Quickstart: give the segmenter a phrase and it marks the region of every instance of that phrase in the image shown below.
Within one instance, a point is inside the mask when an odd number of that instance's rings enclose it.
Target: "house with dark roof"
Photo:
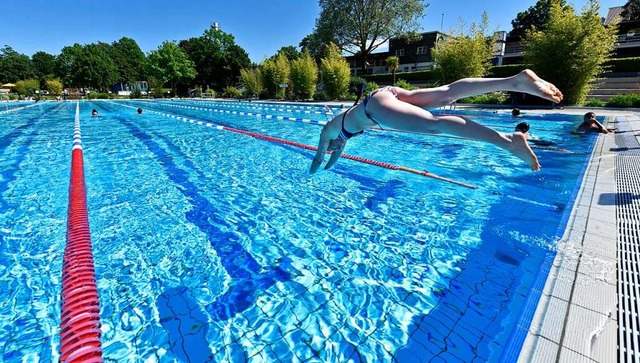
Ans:
[[[390,56],[397,56],[400,62],[397,71],[398,73],[429,69],[433,69],[433,59],[431,54],[431,50],[440,39],[446,35],[438,31],[432,31],[419,34],[419,39],[412,42],[408,42],[403,38],[393,38],[389,40],[388,47],[388,51],[379,52],[370,54],[367,60],[367,64],[365,70],[365,74],[388,73],[389,70],[386,64],[386,59]],[[361,58],[357,55],[354,55],[345,57],[350,66],[353,75],[362,75],[362,63]]]
[[[623,6],[609,8],[607,16],[603,20],[605,27],[620,19],[618,26],[618,36],[616,45],[614,49],[614,58],[636,57],[640,56],[640,20],[633,20],[622,18]]]

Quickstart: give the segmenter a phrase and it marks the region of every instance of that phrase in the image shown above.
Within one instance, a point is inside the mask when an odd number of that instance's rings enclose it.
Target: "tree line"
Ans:
[[[205,87],[223,87],[237,83],[240,69],[250,67],[251,62],[246,51],[236,44],[233,36],[211,26],[200,36],[176,42],[165,41],[156,49],[146,54],[140,48],[134,39],[124,37],[110,44],[102,42],[80,45],[65,46],[57,56],[40,51],[35,53],[31,58],[15,51],[8,45],[0,50],[0,83],[19,83],[16,88],[31,96],[36,89],[46,89],[54,93],[61,93],[60,85],[70,88],[89,88],[105,92],[117,84],[132,84],[137,81],[148,81],[151,88],[160,88],[164,85],[169,85],[175,94],[178,87],[201,85]],[[25,83],[28,89],[21,89]]]

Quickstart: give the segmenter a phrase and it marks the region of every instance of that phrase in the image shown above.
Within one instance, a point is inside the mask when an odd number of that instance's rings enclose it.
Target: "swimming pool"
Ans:
[[[345,153],[429,172],[479,186],[473,190],[421,176],[343,159],[329,171],[307,175],[313,151],[206,126],[208,122],[315,146],[321,128],[316,123],[328,120],[322,106],[287,108],[259,102],[152,101],[80,102],[80,108],[89,216],[100,299],[104,358],[116,361],[441,361],[515,361],[579,184],[594,141],[567,134],[581,120],[569,115],[528,115],[532,133],[571,152],[537,149],[543,170],[534,174],[519,160],[487,144],[444,137],[372,131],[350,141]],[[48,102],[0,115],[0,306],[2,359],[7,362],[58,360],[61,268],[64,249],[71,148],[75,103]],[[472,118],[506,132],[516,124],[510,116],[475,111]],[[101,117],[89,117],[95,107]]]

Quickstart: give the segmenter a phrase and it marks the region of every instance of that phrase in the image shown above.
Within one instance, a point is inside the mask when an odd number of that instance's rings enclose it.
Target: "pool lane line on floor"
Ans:
[[[76,110],[73,141],[71,175],[70,179],[66,245],[64,254],[62,272],[62,290],[60,344],[60,361],[65,363],[80,362],[102,362],[100,311],[99,300],[94,268],[87,208],[79,112],[79,103],[76,103]]]
[[[247,135],[256,138],[284,144],[314,151],[317,151],[317,147],[266,135],[258,133],[225,126],[217,125],[213,123],[192,119],[182,116],[178,116],[153,110],[148,111],[165,117],[174,118],[182,121],[215,128],[219,130],[227,131]],[[461,186],[471,189],[478,189],[477,186],[431,173],[425,170],[419,170],[378,161],[343,153],[341,157],[352,160],[392,170],[404,171]],[[137,108],[133,106],[125,105],[114,102],[109,102],[119,106],[135,109]]]

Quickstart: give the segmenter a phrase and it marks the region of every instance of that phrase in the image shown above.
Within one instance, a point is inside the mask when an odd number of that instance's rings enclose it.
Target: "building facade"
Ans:
[[[370,54],[365,69],[364,74],[389,73],[390,71],[385,60],[390,56],[397,56],[400,62],[397,73],[410,72],[420,70],[433,69],[434,63],[431,52],[435,45],[447,35],[438,31],[420,33],[420,40],[413,42],[407,42],[401,38],[390,38],[388,51]],[[618,38],[612,55],[614,58],[635,57],[640,56],[640,20],[621,19],[622,6],[609,8],[607,16],[603,20],[604,25],[608,26],[614,22],[620,20],[618,27]],[[522,64],[524,60],[523,54],[524,48],[522,38],[509,36],[504,30],[495,33],[495,41],[493,52],[493,65],[499,65]],[[360,57],[354,55],[346,57],[351,69],[352,75],[358,75],[363,74],[361,61]]]
[[[390,71],[386,63],[386,59],[390,56],[397,56],[399,59],[398,73],[429,69],[433,69],[433,60],[431,50],[442,37],[446,34],[436,31],[419,34],[420,38],[416,41],[412,42],[408,42],[402,38],[393,38],[389,40],[389,50],[385,52],[372,53],[368,56],[367,63],[364,74],[388,73]],[[362,59],[357,55],[354,55],[345,57],[351,68],[352,75],[360,75],[363,73],[362,68]]]

